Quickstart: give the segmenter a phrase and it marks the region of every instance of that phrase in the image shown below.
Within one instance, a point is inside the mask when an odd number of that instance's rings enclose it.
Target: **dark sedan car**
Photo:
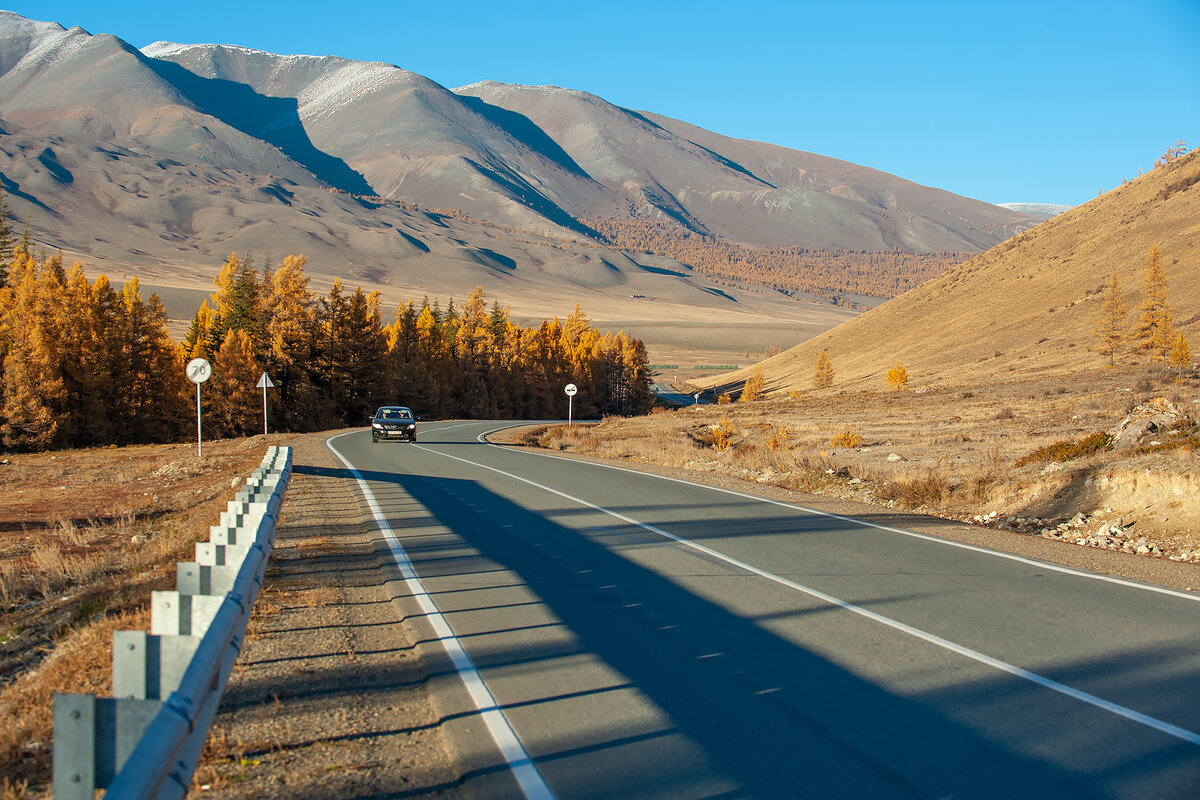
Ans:
[[[379,408],[374,414],[371,424],[373,442],[377,442],[383,439],[396,439],[417,442],[416,418],[410,408],[398,406],[385,406]]]

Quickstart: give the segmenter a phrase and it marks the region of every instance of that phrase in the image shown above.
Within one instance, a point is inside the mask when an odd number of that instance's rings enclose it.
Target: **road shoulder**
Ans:
[[[293,473],[265,583],[254,610],[244,649],[234,668],[193,788],[212,798],[375,797],[438,798],[463,796],[462,784],[443,737],[442,722],[429,696],[430,666],[414,643],[412,630],[397,613],[374,535],[366,523],[348,471],[334,460],[324,444],[329,434],[296,437]]]
[[[738,479],[724,474],[635,461],[608,459],[568,452],[551,451],[516,443],[521,428],[537,427],[526,423],[515,423],[484,438],[493,445],[548,456],[582,461],[641,472],[794,505],[832,515],[851,517],[876,525],[894,528],[1094,573],[1200,594],[1200,565],[1076,545],[1067,542],[965,523],[934,516],[897,511],[887,507],[827,496],[810,494]]]

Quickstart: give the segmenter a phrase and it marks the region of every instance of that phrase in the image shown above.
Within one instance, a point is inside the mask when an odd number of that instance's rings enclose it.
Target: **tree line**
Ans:
[[[843,305],[853,304],[844,295],[892,298],[944,272],[974,255],[966,252],[917,253],[896,248],[890,251],[830,250],[791,246],[752,249],[688,230],[676,224],[644,220],[589,220],[588,225],[616,248],[666,256],[688,265],[711,279],[760,285],[790,294],[809,294]]]
[[[166,311],[156,294],[144,301],[136,278],[117,291],[103,274],[89,284],[80,263],[64,269],[62,255],[33,254],[27,234],[0,268],[0,431],[6,449],[28,450],[179,441],[194,435],[195,386],[186,380],[184,367],[189,358],[204,357],[213,364],[212,378],[201,387],[205,436],[226,437],[256,433],[262,425],[261,373],[268,373],[276,387],[268,394],[273,430],[312,431],[363,423],[378,404],[404,404],[423,417],[535,418],[563,416],[565,383],[576,383],[575,409],[580,416],[645,413],[652,403],[646,352],[641,340],[596,330],[578,305],[569,316],[526,328],[511,321],[508,310],[495,302],[488,306],[482,286],[473,288],[461,307],[435,300],[401,303],[389,323],[383,320],[378,292],[348,291],[336,280],[324,297],[309,290],[304,256],[289,256],[274,266],[231,254],[215,279],[216,292],[197,311],[183,342],[171,340]]]

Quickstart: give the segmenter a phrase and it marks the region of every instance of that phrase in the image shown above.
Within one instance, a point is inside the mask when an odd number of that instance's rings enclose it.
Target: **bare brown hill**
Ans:
[[[658,122],[578,91],[481,83],[456,92],[395,65],[337,58],[274,54],[234,46],[156,43],[140,51],[119,38],[0,12],[0,180],[16,220],[30,218],[40,244],[108,259],[136,270],[148,259],[174,265],[240,251],[306,254],[315,265],[327,254],[351,269],[378,274],[380,284],[420,284],[444,262],[452,270],[496,267],[479,231],[468,238],[396,205],[459,210],[471,218],[557,241],[597,242],[584,220],[663,220],[740,244],[845,250],[978,251],[1033,223],[1030,217],[856,165],[764,144],[731,140],[661,117]],[[496,268],[519,281],[532,272],[519,252]],[[587,273],[578,282],[596,288]]]
[[[908,370],[910,386],[966,385],[1074,374],[1103,367],[1103,358],[1095,352],[1095,327],[1107,282],[1114,269],[1118,271],[1130,325],[1136,319],[1144,264],[1151,245],[1159,246],[1175,323],[1191,342],[1200,341],[1200,150],[1196,150],[991,249],[950,271],[874,309],[760,364],[769,394],[811,389],[814,361],[821,350],[828,350],[837,371],[832,392],[852,388],[884,388],[886,373],[899,359]],[[751,368],[703,380],[705,386],[738,386],[752,375]]]

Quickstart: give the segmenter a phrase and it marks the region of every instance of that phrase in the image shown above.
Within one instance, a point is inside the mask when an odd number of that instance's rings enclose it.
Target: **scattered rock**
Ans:
[[[1108,432],[1112,440],[1112,449],[1124,449],[1140,445],[1142,440],[1154,434],[1165,433],[1188,422],[1188,416],[1167,398],[1159,397],[1135,407],[1131,413],[1125,417],[1119,425]]]
[[[887,461],[892,462],[897,462],[907,460],[902,456],[894,452],[887,455]]]

